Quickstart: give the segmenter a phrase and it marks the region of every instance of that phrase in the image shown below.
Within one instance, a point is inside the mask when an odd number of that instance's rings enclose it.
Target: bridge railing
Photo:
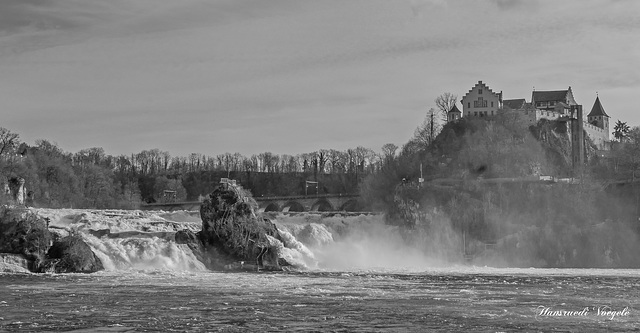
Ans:
[[[252,197],[257,201],[270,201],[281,200],[302,199],[317,199],[322,198],[353,197],[359,197],[359,194],[349,193],[344,194],[340,193],[338,194],[314,194],[306,195],[284,196],[266,196]]]

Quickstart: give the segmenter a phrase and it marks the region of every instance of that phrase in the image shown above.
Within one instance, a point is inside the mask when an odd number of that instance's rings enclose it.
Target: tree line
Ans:
[[[64,151],[55,143],[43,139],[37,140],[33,146],[21,141],[19,135],[0,126],[0,173],[4,182],[13,177],[25,178],[27,190],[35,205],[46,207],[107,208],[138,208],[141,203],[162,200],[167,191],[171,191],[174,200],[195,200],[209,187],[195,184],[203,179],[213,182],[219,181],[219,176],[241,176],[251,180],[254,186],[278,186],[271,181],[258,181],[254,175],[264,174],[275,175],[297,174],[299,179],[345,179],[350,177],[356,181],[344,181],[340,191],[356,192],[357,179],[380,169],[386,155],[394,152],[377,153],[371,149],[362,147],[344,150],[326,149],[296,155],[264,153],[245,156],[238,153],[226,153],[213,156],[197,153],[186,156],[174,156],[159,149],[151,149],[128,155],[109,156],[101,147],[86,148],[74,153]],[[339,187],[326,183],[323,188],[326,192]],[[267,189],[257,188],[257,192],[270,193]],[[339,177],[328,177],[328,175],[343,176]]]

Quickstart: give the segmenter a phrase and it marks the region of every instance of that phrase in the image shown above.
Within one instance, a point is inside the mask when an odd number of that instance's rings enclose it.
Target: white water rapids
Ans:
[[[32,209],[39,215],[49,220],[49,229],[63,236],[72,233],[81,235],[100,259],[107,271],[125,271],[129,270],[146,271],[206,271],[204,264],[197,259],[187,245],[177,244],[174,237],[176,231],[186,229],[197,232],[201,229],[201,221],[197,212],[180,211],[176,212],[150,211],[49,209]],[[381,215],[340,216],[336,215],[328,217],[317,214],[306,214],[291,216],[279,214],[274,216],[273,221],[279,229],[283,242],[272,240],[278,244],[280,254],[298,270],[354,270],[363,269],[394,270],[398,269],[411,271],[424,269],[442,264],[437,258],[406,242],[397,228],[385,225]]]

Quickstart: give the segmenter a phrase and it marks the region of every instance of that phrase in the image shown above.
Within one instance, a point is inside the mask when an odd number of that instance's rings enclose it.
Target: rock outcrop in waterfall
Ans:
[[[62,273],[91,273],[105,269],[100,259],[94,254],[89,245],[85,243],[81,236],[75,235],[71,235],[55,241],[47,253],[47,259],[40,268],[40,271]]]
[[[35,271],[39,270],[40,265],[46,260],[46,255],[49,248],[53,245],[54,236],[48,229],[47,221],[26,209],[7,207],[2,207],[0,213],[0,253],[6,253],[17,254],[22,256],[29,261],[30,270]]]
[[[49,231],[47,220],[25,208],[4,206],[0,210],[0,253],[8,253],[22,256],[28,263],[29,270],[33,272],[44,272],[67,273],[73,272],[84,273],[96,272],[103,269],[102,263],[80,236],[72,236],[61,237]]]
[[[226,258],[226,268],[242,268],[239,266],[253,267],[261,269],[278,270],[283,266],[289,266],[288,262],[279,255],[282,244],[282,238],[276,226],[267,219],[259,217],[256,213],[258,205],[248,192],[231,180],[224,180],[201,204],[200,213],[202,221],[202,230],[198,235],[205,249],[214,250]]]

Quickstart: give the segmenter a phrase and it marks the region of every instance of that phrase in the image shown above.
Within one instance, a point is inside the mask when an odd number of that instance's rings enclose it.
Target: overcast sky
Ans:
[[[534,85],[537,90],[561,90],[571,86],[577,101],[590,111],[597,93],[613,122],[620,119],[633,126],[640,125],[636,99],[640,91],[640,1],[628,0],[527,1],[347,0],[253,0],[0,0],[0,126],[19,134],[22,140],[33,145],[36,139],[49,139],[70,153],[88,147],[102,147],[111,155],[135,153],[155,147],[183,157],[193,152],[214,155],[225,152],[294,154],[324,149],[343,149],[364,146],[378,151],[384,143],[404,144],[411,136],[438,95],[448,91],[461,97],[480,79],[506,98],[530,98]]]

